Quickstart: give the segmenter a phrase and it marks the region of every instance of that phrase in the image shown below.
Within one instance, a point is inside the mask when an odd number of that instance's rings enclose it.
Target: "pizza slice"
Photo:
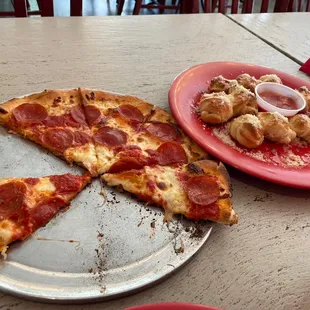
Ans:
[[[102,178],[109,186],[116,186],[135,195],[139,198],[149,203],[158,205],[164,208],[166,216],[168,219],[174,214],[182,214],[191,219],[198,220],[209,220],[220,223],[231,225],[238,223],[238,217],[232,208],[230,198],[231,198],[229,177],[224,164],[209,160],[201,160],[189,164],[164,166],[156,165],[150,167],[146,165],[143,169],[137,170],[124,171],[119,173],[108,173],[103,175]]]
[[[143,154],[141,147],[133,138],[139,130],[140,126],[144,123],[151,113],[154,107],[147,102],[133,96],[125,95],[120,95],[107,92],[84,89],[79,89],[83,102],[86,118],[92,131],[98,160],[99,174],[104,173],[109,170],[111,166],[122,158],[127,161],[130,157],[130,162],[134,165],[138,163],[141,164],[141,160],[145,161],[149,154]]]
[[[43,146],[56,155],[62,157],[70,163],[74,162],[86,168],[93,176],[97,176],[97,159],[92,138],[92,134],[86,121],[83,107],[81,103],[81,98],[77,89],[71,90],[48,90],[41,93],[34,94],[20,98],[15,98],[0,105],[0,124],[5,125],[12,133],[17,133],[30,140]]]
[[[132,169],[139,169],[146,165],[150,166],[156,164],[164,165],[180,163],[180,164],[204,158],[207,158],[207,154],[186,136],[169,113],[159,108],[155,108],[152,104],[138,98],[131,96],[120,95],[99,91],[95,91],[84,89],[80,89],[87,121],[92,131],[98,160],[99,174],[107,172],[119,172]]]
[[[6,178],[0,179],[0,252],[4,257],[9,244],[18,240],[24,240],[36,230],[49,222],[59,210],[68,206],[73,198],[90,182],[91,178],[88,173],[83,176],[69,174],[48,176],[39,178]]]

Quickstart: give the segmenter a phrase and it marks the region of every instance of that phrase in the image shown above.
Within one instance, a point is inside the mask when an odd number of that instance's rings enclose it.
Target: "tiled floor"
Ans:
[[[95,15],[97,16],[112,15],[116,15],[117,9],[116,0],[83,0],[83,15],[87,16],[91,16]],[[70,16],[70,0],[54,0],[54,10],[55,16]],[[134,7],[135,0],[126,0],[123,11],[123,15],[131,15]],[[11,0],[0,0],[0,11],[12,11],[13,9],[11,2]],[[254,0],[254,12],[259,12],[261,3],[262,0]],[[37,10],[37,0],[29,0],[30,5],[32,10]],[[140,14],[155,14],[159,12],[155,10],[149,10],[143,9]],[[269,6],[269,11],[273,11],[274,1],[276,0],[271,0]],[[166,10],[165,13],[174,13],[174,11]],[[146,3],[151,0],[145,0]]]

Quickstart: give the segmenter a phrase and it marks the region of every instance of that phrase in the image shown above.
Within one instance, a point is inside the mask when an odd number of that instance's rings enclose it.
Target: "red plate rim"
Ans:
[[[212,76],[223,74],[226,78],[228,70],[239,72],[238,74],[247,73],[254,76],[275,73],[282,79],[284,85],[295,87],[306,86],[310,89],[310,83],[302,79],[274,69],[272,68],[245,63],[220,61],[222,62],[212,62],[196,65],[185,70],[178,75],[174,80],[171,85],[168,95],[169,104],[173,115],[184,131],[198,144],[212,155],[224,162],[244,172],[259,178],[279,184],[292,187],[310,189],[310,166],[306,166],[302,168],[285,168],[260,161],[241,153],[227,145],[216,137],[205,132],[199,122],[189,115],[188,107],[185,111],[185,104],[189,106],[193,103],[195,97],[202,91],[207,89],[207,77],[202,81],[203,76],[208,74],[208,69],[218,72]],[[230,78],[235,77],[233,73]]]
[[[124,309],[125,310],[179,310],[185,309],[190,310],[223,310],[221,309],[203,305],[199,304],[181,303],[170,302],[166,302],[164,303],[147,304],[145,305],[137,306]]]

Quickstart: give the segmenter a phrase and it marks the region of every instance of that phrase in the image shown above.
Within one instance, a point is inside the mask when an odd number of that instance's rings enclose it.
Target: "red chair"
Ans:
[[[54,11],[53,0],[37,0],[39,8],[42,13],[41,16],[54,16]],[[83,0],[70,0],[70,16],[82,16],[82,4]]]
[[[234,14],[238,13],[239,3],[239,1],[237,0],[232,0],[231,6],[227,4],[227,0],[204,0],[204,12],[207,13],[214,13],[217,7],[219,12],[223,14],[226,14],[227,8],[231,8],[231,13]],[[246,9],[249,5],[249,8],[251,4],[247,4],[247,0],[245,0],[243,4],[243,10],[246,6]],[[253,0],[252,1],[251,0],[253,6]]]
[[[199,0],[172,0],[170,5],[166,4],[166,0],[160,0],[156,1],[146,0],[151,2],[147,4],[143,4],[143,0],[136,0],[136,1],[133,13],[134,15],[138,15],[139,14],[141,9],[143,8],[152,9],[158,9],[160,13],[164,13],[165,8],[166,9],[172,9],[180,12],[181,13],[199,13]],[[121,15],[122,13],[125,0],[118,0],[118,15]]]
[[[275,5],[273,11],[274,12],[276,13],[281,12],[289,12],[289,8],[288,8],[290,0],[277,0],[275,1]],[[247,5],[247,7],[241,12],[244,13],[252,13],[253,9],[253,0],[245,0],[245,5]],[[261,9],[260,8],[260,13],[264,13],[268,12],[269,0],[262,0]]]
[[[275,9],[274,7],[274,12],[300,12],[304,11],[309,12],[310,10],[310,0],[276,0]]]
[[[14,11],[12,12],[0,12],[0,17],[3,16],[8,17],[12,16],[19,17],[27,17],[27,4],[25,0],[15,0],[11,2],[14,8]]]
[[[82,10],[83,12],[82,7],[83,9],[82,2],[84,1],[80,0],[70,0],[70,15],[73,16],[82,16]]]
[[[39,9],[38,11],[28,11],[27,8],[28,1],[26,0],[13,0],[13,2],[14,12],[0,12],[0,17],[4,16],[27,17],[31,15],[40,15],[44,17],[49,16],[54,16],[54,9],[53,0],[37,0]],[[82,0],[70,0],[70,15],[73,16],[82,16]]]
[[[231,5],[227,5],[226,0],[204,0],[204,13],[210,13],[215,11],[216,7],[218,7],[218,12],[225,14],[227,10],[227,8],[231,8],[231,14],[238,14],[239,0],[232,0]],[[302,11],[302,6],[303,0],[276,0],[275,6],[273,12],[290,12],[294,11],[294,7],[297,2],[297,11]],[[253,13],[253,0],[244,0],[242,7],[242,13]],[[269,0],[262,0],[260,11],[260,13],[264,13],[268,12]],[[305,11],[310,11],[310,0],[306,0]]]
[[[142,8],[153,9],[159,9],[160,13],[163,13],[165,9],[173,9],[177,11],[182,9],[180,4],[176,4],[176,1],[174,1],[174,4],[170,5],[166,5],[166,0],[159,0],[157,5],[157,3],[155,3],[143,4],[143,0],[136,0],[135,6],[134,8],[133,15],[139,15],[140,11]]]
[[[290,0],[288,6],[288,11],[291,12],[295,11],[300,12],[304,11],[309,12],[310,12],[310,0],[305,1],[299,0]]]
[[[167,9],[172,9],[179,10],[182,8],[181,7],[178,3],[177,5],[177,0],[173,0],[171,5],[166,5],[166,0],[159,0],[157,4],[155,1],[151,2],[148,4],[143,4],[143,0],[136,0],[136,1],[133,13],[134,15],[138,15],[139,14],[141,9],[143,8],[152,9],[158,9],[160,13],[164,13],[164,10]],[[118,5],[118,15],[121,15],[123,10],[123,5],[124,7],[125,0],[119,0],[117,1]]]

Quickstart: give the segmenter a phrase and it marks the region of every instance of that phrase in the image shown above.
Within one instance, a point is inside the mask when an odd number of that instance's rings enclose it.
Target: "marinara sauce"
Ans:
[[[285,109],[288,110],[294,110],[298,109],[298,106],[296,102],[293,98],[286,96],[280,94],[275,92],[269,91],[266,91],[259,93],[260,97],[269,103],[279,108]]]

